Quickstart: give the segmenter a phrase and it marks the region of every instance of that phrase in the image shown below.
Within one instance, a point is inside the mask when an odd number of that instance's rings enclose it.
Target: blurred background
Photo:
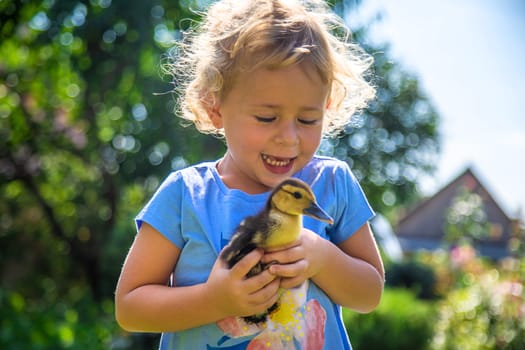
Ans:
[[[520,210],[523,200],[523,119],[517,110],[523,93],[522,69],[515,59],[523,56],[523,6],[519,1],[449,2],[432,1],[424,8],[415,1],[331,1],[334,10],[347,19],[357,41],[375,58],[372,79],[378,90],[378,98],[336,139],[324,140],[319,152],[348,161],[378,214],[373,224],[387,267],[387,285],[382,303],[375,312],[364,316],[345,310],[345,322],[355,349],[525,349],[525,258],[524,228]],[[174,113],[173,79],[162,69],[180,32],[199,19],[198,11],[207,1],[184,1],[150,0],[131,3],[107,0],[58,1],[46,0],[33,2],[0,0],[0,345],[3,349],[155,349],[159,335],[125,333],[114,321],[113,293],[123,260],[135,234],[133,218],[169,172],[200,161],[219,158],[225,149],[222,142],[183,126]]]
[[[429,0],[425,1],[409,0],[390,1],[384,0],[368,0],[349,14],[348,23],[353,26],[367,26],[366,40],[376,43],[387,43],[394,60],[403,64],[417,74],[418,80],[439,112],[440,120],[441,150],[436,173],[421,183],[422,190],[429,195],[463,171],[466,166],[475,167],[505,209],[511,214],[524,216],[519,213],[525,202],[525,188],[522,184],[522,178],[525,171],[525,121],[522,110],[522,101],[525,94],[525,68],[522,63],[525,59],[525,2],[518,0],[489,1],[466,0],[459,2],[455,1]]]

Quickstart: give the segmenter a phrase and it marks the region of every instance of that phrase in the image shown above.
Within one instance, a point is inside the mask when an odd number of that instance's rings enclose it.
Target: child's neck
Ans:
[[[236,189],[244,192],[248,194],[259,194],[268,192],[272,190],[272,188],[260,182],[258,182],[246,175],[238,168],[227,153],[217,164],[216,167],[218,173],[224,185],[230,189]]]

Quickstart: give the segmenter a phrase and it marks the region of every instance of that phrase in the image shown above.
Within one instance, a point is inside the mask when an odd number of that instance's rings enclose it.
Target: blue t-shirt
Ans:
[[[257,214],[264,206],[271,192],[253,195],[226,187],[216,169],[217,162],[206,162],[173,172],[166,178],[152,198],[136,218],[137,226],[146,221],[181,250],[174,274],[177,287],[205,283],[222,248],[227,244],[239,223],[247,216]],[[285,292],[281,298],[279,309],[274,318],[262,327],[245,323],[239,318],[231,318],[183,331],[162,334],[160,349],[245,349],[259,344],[274,349],[352,349],[342,321],[341,307],[333,303],[326,294],[311,281],[307,281],[301,287]],[[303,226],[336,244],[343,242],[371,218],[374,214],[359,184],[346,163],[332,158],[315,156],[305,167],[294,175],[311,186],[318,203],[335,221],[332,225],[307,217],[303,218]]]

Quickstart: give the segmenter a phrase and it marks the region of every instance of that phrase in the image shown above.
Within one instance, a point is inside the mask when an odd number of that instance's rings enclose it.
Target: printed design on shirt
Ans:
[[[309,283],[307,279],[300,287],[284,290],[279,300],[279,307],[268,315],[265,321],[256,324],[246,322],[242,317],[230,317],[217,322],[217,326],[229,337],[236,338],[256,335],[249,342],[246,349],[250,350],[265,349],[287,350],[300,349],[318,350],[323,348],[325,339],[326,312],[317,300],[313,299],[306,301],[306,297]]]

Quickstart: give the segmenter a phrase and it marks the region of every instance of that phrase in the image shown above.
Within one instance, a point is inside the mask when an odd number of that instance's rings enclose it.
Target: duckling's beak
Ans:
[[[330,224],[333,224],[333,219],[320,207],[314,202],[312,202],[309,207],[303,210],[303,214],[317,219],[321,221],[326,222]]]

